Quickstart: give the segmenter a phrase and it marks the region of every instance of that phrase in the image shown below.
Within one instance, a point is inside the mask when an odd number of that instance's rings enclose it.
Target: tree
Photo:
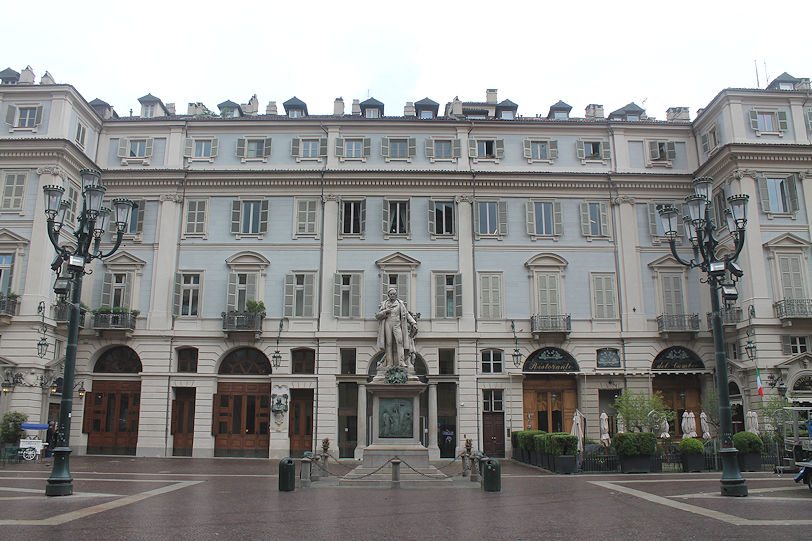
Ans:
[[[761,413],[760,417],[762,422],[759,428],[765,440],[771,443],[783,442],[782,425],[787,418],[784,408],[793,405],[783,397],[778,395],[773,395],[761,402]]]
[[[20,425],[28,419],[28,415],[18,412],[12,411],[5,414],[0,425],[0,443],[7,443],[16,444],[24,433]]]
[[[625,391],[617,397],[613,405],[616,409],[618,414],[623,418],[627,431],[632,432],[636,431],[643,432],[649,430],[649,414],[654,411],[660,422],[664,419],[669,421],[673,421],[675,417],[675,413],[669,409],[665,404],[661,393],[657,392],[650,396],[644,393]]]
[[[716,436],[720,433],[719,406],[719,399],[718,390],[714,387],[707,388],[701,402],[701,409],[706,415],[709,424],[711,428],[711,433]]]

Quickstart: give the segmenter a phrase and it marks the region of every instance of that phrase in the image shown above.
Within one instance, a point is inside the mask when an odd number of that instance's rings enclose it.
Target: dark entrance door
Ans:
[[[215,436],[215,456],[266,458],[269,456],[270,383],[219,382],[218,391],[214,398],[213,432]]]
[[[505,453],[505,443],[504,412],[483,412],[483,451],[488,457],[503,458]]]
[[[88,434],[87,454],[103,454],[134,455],[136,451],[138,432],[140,401],[140,381],[93,381],[93,389],[86,398],[83,431]]]
[[[196,392],[196,388],[175,388],[175,396],[172,405],[171,432],[173,436],[173,456],[192,456],[194,433],[195,400]]]
[[[291,389],[291,400],[289,429],[290,445],[290,457],[299,457],[303,456],[304,452],[312,450],[313,442],[312,430],[313,426],[313,408],[314,394],[312,389]]]

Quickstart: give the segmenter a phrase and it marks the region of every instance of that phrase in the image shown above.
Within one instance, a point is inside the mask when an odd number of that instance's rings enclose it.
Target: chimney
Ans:
[[[689,107],[669,107],[666,113],[667,117],[667,121],[690,121]]]
[[[345,109],[345,105],[342,97],[337,97],[334,102],[334,107],[333,116],[343,116]]]
[[[589,104],[586,108],[585,113],[585,117],[589,119],[600,119],[604,118],[604,110],[603,105],[597,104]]]
[[[462,116],[463,112],[462,103],[456,95],[452,101],[451,106],[451,114],[455,116]]]
[[[35,76],[33,71],[29,64],[23,71],[20,76],[18,84],[34,84],[35,80]]]
[[[258,99],[255,93],[248,101],[248,103],[240,104],[240,106],[245,116],[246,115],[255,116],[258,112]]]
[[[45,74],[42,77],[40,83],[42,85],[51,85],[56,84],[55,81],[50,73],[46,70]]]
[[[166,103],[165,106],[169,115],[174,115],[176,114],[176,110],[175,103]]]
[[[486,102],[489,104],[496,104],[497,102],[497,89],[487,89],[486,92]]]
[[[412,117],[416,116],[416,112],[415,107],[413,102],[406,102],[406,104],[404,108],[404,116],[411,117]]]
[[[276,102],[274,101],[269,101],[269,102],[266,108],[266,114],[269,115],[277,115],[277,109]]]
[[[361,114],[360,103],[359,99],[353,99],[352,103],[351,110],[352,115],[359,115]]]

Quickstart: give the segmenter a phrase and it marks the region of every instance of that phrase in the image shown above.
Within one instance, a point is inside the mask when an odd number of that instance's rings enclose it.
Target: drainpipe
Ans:
[[[625,373],[626,365],[626,342],[624,334],[623,301],[623,294],[624,284],[621,279],[618,245],[618,230],[615,206],[611,202],[613,194],[616,199],[620,194],[610,172],[607,174],[607,186],[610,198],[610,208],[613,230],[613,249],[615,269],[617,281],[618,313],[620,324],[620,338],[623,368]],[[615,173],[617,170],[617,146],[615,138],[615,134],[611,124],[608,124],[608,129],[612,146],[612,156]]]

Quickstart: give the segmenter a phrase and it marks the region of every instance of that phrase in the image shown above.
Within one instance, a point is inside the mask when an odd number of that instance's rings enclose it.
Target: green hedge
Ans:
[[[733,444],[740,454],[761,454],[764,446],[763,441],[757,434],[747,431],[742,431],[733,435]]]
[[[556,456],[563,455],[572,455],[576,453],[578,440],[577,436],[571,435],[567,433],[556,433],[551,434],[549,446],[549,454]]]
[[[541,432],[541,433],[534,435],[533,439],[534,443],[534,448],[535,452],[544,454],[548,452],[547,451],[548,441],[551,435],[551,434],[545,432]]]
[[[683,455],[698,455],[702,454],[704,450],[704,446],[700,440],[695,438],[683,438],[679,445],[680,453]]]
[[[527,430],[525,431],[520,431],[517,433],[517,437],[519,448],[529,451],[533,451],[535,450],[533,438],[536,434],[542,433],[542,431],[534,430]]]
[[[633,433],[620,433],[615,435],[612,440],[612,445],[615,449],[618,456],[654,455],[656,451],[656,437],[654,433],[648,432],[637,432]]]

